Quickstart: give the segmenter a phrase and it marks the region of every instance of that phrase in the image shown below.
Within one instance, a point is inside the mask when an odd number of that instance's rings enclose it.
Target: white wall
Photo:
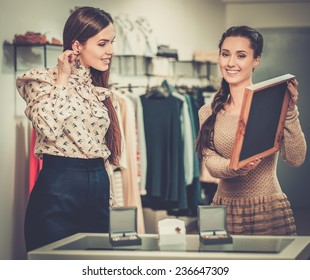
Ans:
[[[310,27],[310,19],[309,15],[310,11],[310,2],[298,1],[278,1],[282,3],[275,3],[276,1],[270,1],[272,3],[265,3],[269,1],[263,1],[260,4],[259,1],[241,1],[247,3],[239,3],[240,1],[236,1],[226,0],[226,27],[245,24],[257,28],[268,28],[291,27]]]

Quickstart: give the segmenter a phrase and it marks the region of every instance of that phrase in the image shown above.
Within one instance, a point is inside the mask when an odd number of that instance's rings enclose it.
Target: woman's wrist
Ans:
[[[64,74],[60,75],[58,75],[58,77],[56,81],[56,85],[67,86],[69,81],[69,77],[71,76]]]

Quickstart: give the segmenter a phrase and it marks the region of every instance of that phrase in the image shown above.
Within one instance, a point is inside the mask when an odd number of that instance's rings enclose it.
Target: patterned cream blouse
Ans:
[[[105,136],[110,123],[108,114],[108,110],[102,102],[111,96],[111,92],[107,89],[102,87],[97,87],[92,84],[90,69],[81,66],[73,70],[67,86],[61,86],[55,85],[58,73],[57,67],[48,69],[44,68],[35,68],[30,70],[23,75],[17,78],[17,89],[27,104],[25,112],[26,115],[32,123],[37,135],[34,153],[37,157],[42,158],[43,154],[46,154],[78,158],[100,158],[107,159],[110,154],[105,142]]]

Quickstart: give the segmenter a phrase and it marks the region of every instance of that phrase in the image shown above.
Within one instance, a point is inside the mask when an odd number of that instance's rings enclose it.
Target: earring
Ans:
[[[81,65],[79,57],[79,53],[80,54],[78,50],[77,53],[74,63],[74,66],[77,68],[79,68]]]

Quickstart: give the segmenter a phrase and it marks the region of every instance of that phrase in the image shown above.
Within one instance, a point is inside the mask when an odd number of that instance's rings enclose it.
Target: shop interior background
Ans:
[[[10,0],[2,0],[0,4],[0,42],[12,41],[15,34],[23,34],[27,31],[46,33],[47,36],[62,39],[62,32],[65,21],[74,7],[87,5],[102,8],[114,15],[127,14],[132,18],[143,16],[147,19],[154,30],[159,43],[168,45],[178,50],[179,60],[192,60],[193,50],[217,50],[217,45],[222,32],[231,25],[246,24],[258,29],[263,33],[266,42],[261,65],[255,72],[255,81],[259,81],[288,73],[295,74],[300,84],[299,90],[300,94],[299,105],[301,123],[309,146],[310,140],[310,109],[310,87],[308,82],[310,59],[309,47],[310,43],[310,1],[286,0],[271,1],[239,0],[129,0],[115,0],[111,1],[97,0],[75,0],[65,1],[61,0],[47,1],[30,0],[26,1]],[[0,105],[0,125],[1,129],[0,146],[0,178],[1,182],[0,193],[0,259],[26,259],[23,235],[23,220],[28,197],[28,155],[29,123],[25,117],[16,116],[16,102],[15,75],[12,57],[6,53],[4,45],[0,54],[0,82],[1,86]],[[279,178],[284,192],[288,195],[295,213],[297,225],[300,235],[310,235],[310,190],[309,186],[310,176],[309,148],[306,161],[302,167],[295,169],[288,167],[280,161],[279,168]]]

